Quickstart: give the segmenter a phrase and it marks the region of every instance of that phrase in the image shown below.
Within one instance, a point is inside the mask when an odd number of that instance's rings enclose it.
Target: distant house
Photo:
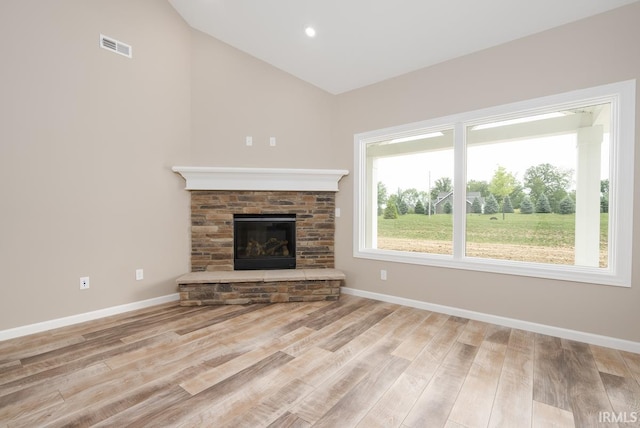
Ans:
[[[444,206],[447,200],[454,207],[453,195],[453,191],[449,192],[440,192],[437,197],[436,201],[434,203],[435,213],[440,214],[444,213]],[[472,213],[472,205],[475,198],[479,199],[482,209],[484,212],[485,201],[480,192],[467,192],[466,197],[466,213]]]

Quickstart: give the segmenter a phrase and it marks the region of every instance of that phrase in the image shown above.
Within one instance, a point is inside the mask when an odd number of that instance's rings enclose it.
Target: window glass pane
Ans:
[[[453,179],[454,175],[453,128],[418,133],[386,141],[367,144],[366,152],[367,167],[370,172],[369,192],[372,202],[368,208],[373,211],[369,232],[372,236],[367,239],[367,247],[387,250],[452,255],[453,251]]]
[[[466,256],[540,263],[602,267],[608,267],[608,208],[610,123],[611,105],[607,103],[495,120],[466,126],[467,161],[466,166]]]

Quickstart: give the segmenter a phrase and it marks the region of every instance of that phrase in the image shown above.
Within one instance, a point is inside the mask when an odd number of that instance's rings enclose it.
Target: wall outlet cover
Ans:
[[[80,289],[86,289],[90,288],[90,278],[88,277],[80,277]]]

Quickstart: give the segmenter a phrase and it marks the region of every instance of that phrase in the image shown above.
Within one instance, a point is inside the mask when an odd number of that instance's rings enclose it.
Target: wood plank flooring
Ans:
[[[238,306],[182,307],[172,303],[11,340],[0,342],[0,427],[311,427],[640,427],[640,355],[343,294],[338,302],[291,303]]]

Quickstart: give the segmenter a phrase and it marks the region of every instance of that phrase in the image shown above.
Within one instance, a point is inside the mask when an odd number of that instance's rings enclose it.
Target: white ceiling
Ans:
[[[639,0],[317,0],[168,0],[190,26],[331,93],[338,94],[444,61],[552,28],[634,2]],[[304,30],[310,24],[318,32],[315,38],[306,37]]]

